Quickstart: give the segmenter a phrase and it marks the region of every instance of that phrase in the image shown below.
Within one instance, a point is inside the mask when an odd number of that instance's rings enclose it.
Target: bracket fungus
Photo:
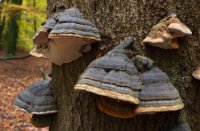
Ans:
[[[127,48],[129,48],[133,42],[133,38],[129,37],[122,41],[119,45],[102,57],[97,59],[90,63],[86,70],[82,73],[77,84],[75,85],[74,90],[80,90],[92,93],[99,95],[97,102],[99,109],[103,112],[114,117],[125,118],[133,117],[137,114],[149,114],[159,112],[174,111],[182,109],[184,105],[183,104],[178,91],[172,84],[170,80],[166,74],[158,68],[153,65],[154,62],[150,59],[146,57],[137,55],[132,59],[128,58],[126,54],[128,52]]]
[[[49,46],[49,40],[48,38],[49,32],[48,32],[41,30],[37,32],[33,38],[33,42],[35,46],[31,51],[29,54],[33,55],[31,56],[40,57],[44,57],[45,59],[44,52],[46,52],[48,50]]]
[[[64,12],[56,12],[58,13],[54,13],[54,14],[49,17],[51,18],[48,18],[48,19],[44,25],[43,26],[41,30],[48,32],[50,32],[55,26],[58,22],[60,17],[63,13]]]
[[[178,91],[173,85],[170,81],[169,77],[162,71],[158,68],[156,67],[154,67],[150,70],[142,73],[141,77],[142,83],[142,89],[139,96],[141,102],[140,102],[139,106],[136,111],[137,114],[146,114],[160,112],[174,111],[182,109],[184,106]]]
[[[53,114],[58,112],[56,100],[52,93],[51,88],[50,90],[51,84],[51,80],[43,80],[41,81],[36,83],[30,86],[30,87],[23,91],[19,94],[17,96],[14,102],[14,105],[22,110],[27,112],[33,115],[38,115]]]
[[[61,12],[57,12],[59,13],[56,13],[51,16],[50,17],[38,32],[34,35],[32,39],[33,39],[33,44],[34,42],[35,48],[29,53],[32,55],[38,57],[45,57],[45,52],[47,52],[49,47],[49,41],[48,36],[50,32],[54,27],[58,21],[58,19],[61,14]]]
[[[152,46],[153,46],[165,49],[175,49],[179,48],[179,44],[178,44],[176,39],[179,37],[182,37],[187,35],[191,35],[192,33],[190,29],[184,24],[179,20],[175,14],[170,14],[159,22],[159,23],[154,26],[153,26],[151,30],[147,36],[143,41],[143,43],[146,43]]]
[[[91,50],[91,48],[90,44],[95,43],[101,41],[100,35],[99,31],[94,24],[84,18],[82,13],[80,13],[78,9],[73,7],[72,8],[64,10],[65,11],[56,13],[50,17],[42,28],[33,38],[33,43],[35,44],[35,48],[29,53],[32,55],[38,57],[45,57],[55,64],[60,65],[64,63],[69,63],[79,58],[82,54]]]
[[[153,67],[154,61],[149,58],[145,57],[146,56],[136,55],[133,59],[134,63],[136,66],[138,70],[142,72],[142,71],[149,70]]]
[[[192,74],[192,76],[196,79],[200,80],[200,67],[198,67]]]
[[[137,104],[140,102],[138,96],[141,89],[141,82],[139,79],[139,73],[137,69],[130,59],[125,55],[122,52],[126,46],[128,46],[133,43],[133,39],[131,38],[127,38],[127,39],[123,41],[120,45],[116,47],[111,51],[107,53],[107,55],[97,59],[91,63],[81,76],[78,82],[75,86],[74,88],[77,90],[82,90],[96,94],[102,96],[104,96],[115,99],[132,103]]]
[[[76,8],[72,7],[72,8],[65,10],[63,15],[61,15],[58,22],[52,30],[49,35],[48,38],[54,41],[49,44],[50,46],[49,53],[47,57],[48,58],[54,63],[60,65],[64,63],[68,63],[73,61],[77,59],[81,56],[82,56],[82,53],[87,52],[91,49],[90,44],[93,43],[101,41],[99,30],[96,27],[96,26],[89,21],[83,18],[83,14],[79,12],[80,11]],[[61,58],[58,61],[57,58]]]

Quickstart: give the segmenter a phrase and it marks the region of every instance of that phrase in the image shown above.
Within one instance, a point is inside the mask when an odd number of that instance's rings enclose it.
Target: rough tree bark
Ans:
[[[85,17],[95,23],[100,30],[102,34],[111,38],[115,41],[118,41],[129,35],[136,37],[136,53],[143,54],[153,59],[158,67],[167,73],[173,83],[180,92],[185,104],[185,109],[189,123],[194,131],[200,131],[200,100],[200,81],[193,79],[191,75],[193,70],[200,65],[198,61],[200,58],[200,1],[198,0],[119,0],[48,0],[48,12],[49,16],[54,11],[56,6],[64,5],[67,8],[74,6],[79,8],[82,13],[84,13]],[[137,131],[148,131],[165,130],[168,125],[176,120],[178,112],[160,113],[153,115],[143,115],[128,119],[120,119],[108,116],[99,111],[96,106],[96,96],[88,93],[76,92],[72,89],[80,74],[93,59],[95,59],[93,53],[89,53],[86,55],[71,63],[60,66],[53,65],[53,91],[58,100],[59,109],[59,113],[53,120],[50,130],[55,131],[97,131],[95,130],[104,131],[128,131],[132,130]],[[176,12],[181,21],[187,25],[192,30],[193,34],[192,36],[178,39],[181,48],[177,50],[164,50],[152,47],[148,47],[144,48],[141,43],[149,31],[151,27],[157,23],[162,18],[166,15],[168,11]]]

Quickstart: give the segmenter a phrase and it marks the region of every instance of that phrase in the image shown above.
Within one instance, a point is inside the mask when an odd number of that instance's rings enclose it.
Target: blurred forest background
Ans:
[[[0,49],[5,51],[5,55],[10,56],[12,56],[16,55],[16,50],[30,51],[31,48],[33,48],[32,39],[33,36],[38,29],[40,29],[42,23],[44,23],[46,19],[46,8],[47,4],[46,0],[1,0],[0,3]]]
[[[39,59],[35,57],[28,57],[21,59],[9,60],[4,58],[16,58],[15,55],[20,56],[27,55],[29,51],[33,48],[32,38],[36,31],[40,30],[41,24],[45,22],[47,17],[46,15],[47,1],[45,0],[0,0],[0,68],[0,96],[2,96],[0,100],[0,131],[47,131],[49,128],[44,128],[40,129],[33,127],[30,121],[31,115],[18,109],[14,107],[13,102],[17,94],[27,88],[32,84],[38,81],[43,79],[42,76],[41,71],[49,71],[51,67],[51,63],[49,63],[47,59]]]

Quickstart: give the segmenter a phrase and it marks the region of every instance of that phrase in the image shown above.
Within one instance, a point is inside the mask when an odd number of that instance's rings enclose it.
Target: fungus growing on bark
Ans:
[[[41,30],[43,31],[50,32],[55,26],[58,22],[61,15],[63,15],[64,12],[57,12],[53,14],[52,14],[45,23],[42,27]]]
[[[130,59],[123,53],[124,49],[128,46],[133,43],[133,39],[131,38],[127,38],[127,39],[123,41],[120,45],[116,47],[111,51],[104,56],[100,58],[97,59],[91,63],[81,76],[78,82],[75,86],[74,88],[77,90],[82,90],[96,94],[101,96],[105,96],[111,98],[136,104],[140,103],[139,102],[138,96],[140,89],[141,91],[141,84],[142,84],[139,78],[139,73],[137,69]]]
[[[181,98],[178,91],[177,90],[172,84],[170,81],[169,77],[162,71],[158,68],[156,67],[154,67],[150,70],[142,73],[141,77],[142,83],[142,89],[139,96],[141,102],[140,102],[139,106],[136,111],[137,114],[146,114],[160,112],[174,111],[182,109],[184,106],[182,102]]]
[[[134,62],[134,63],[139,71],[141,71],[150,70],[153,66],[154,61],[149,58],[148,58],[144,56],[138,55],[133,58]]]
[[[196,79],[200,80],[200,67],[198,67],[192,74],[192,76]]]
[[[59,18],[61,14],[61,12],[57,12],[59,13],[56,13],[51,16],[50,17],[46,22],[42,28],[34,35],[32,39],[33,39],[33,42],[35,46],[33,50],[29,53],[32,55],[36,57],[45,57],[44,54],[45,51],[46,53],[49,47],[49,40],[48,36],[50,32],[54,27],[58,21]]]
[[[48,38],[54,41],[49,44],[50,48],[50,49],[47,56],[46,56],[49,60],[58,65],[60,65],[64,63],[68,63],[73,61],[77,59],[81,56],[82,56],[82,53],[87,52],[91,49],[90,44],[93,43],[98,42],[101,40],[100,36],[99,31],[94,24],[93,25],[90,21],[83,19],[83,14],[79,12],[80,11],[76,8],[72,8],[65,10],[63,14],[60,16],[59,21],[50,33]],[[59,58],[59,60],[56,59]],[[52,56],[57,56],[55,57]]]
[[[23,91],[19,94],[17,96],[14,102],[14,105],[22,110],[27,112],[33,115],[38,115],[53,114],[58,112],[56,100],[54,97],[50,88],[51,86],[51,80],[43,80],[39,82],[32,85],[28,88]]]
[[[77,90],[81,90],[93,93],[99,95],[97,102],[100,110],[105,113],[112,116],[122,118],[127,118],[132,117],[137,114],[150,114],[158,112],[174,111],[182,109],[184,105],[183,104],[181,99],[179,93],[170,81],[167,75],[162,71],[153,65],[153,61],[146,57],[138,55],[131,60],[125,54],[129,52],[125,48],[129,47],[133,43],[133,39],[129,37],[119,44],[119,45],[102,57],[97,59],[90,63],[86,70],[82,73],[77,84],[73,87]]]
[[[153,61],[150,59],[146,57],[137,55],[134,59],[134,63],[140,71],[140,73],[142,84],[142,88],[140,92],[139,97],[140,102],[138,105],[127,102],[119,101],[102,97],[98,100],[98,106],[101,111],[109,115],[121,118],[127,118],[132,117],[138,114],[153,114],[159,112],[176,111],[182,109],[184,106],[180,97],[179,93],[175,87],[173,86],[168,77],[165,73],[156,67],[153,66]],[[142,69],[140,68],[143,67]]]
[[[147,36],[143,41],[143,43],[149,44],[149,45],[162,48],[165,49],[175,49],[179,48],[179,46],[176,40],[172,40],[178,38],[178,37],[182,37],[186,35],[191,35],[192,33],[189,28],[178,19],[175,14],[171,14],[163,19],[157,24],[154,26],[153,26],[151,30]]]
[[[30,54],[36,57],[45,57],[42,52],[47,51],[49,47],[49,40],[48,38],[49,32],[48,32],[41,30],[37,32],[33,38],[33,42],[35,46],[31,51]]]

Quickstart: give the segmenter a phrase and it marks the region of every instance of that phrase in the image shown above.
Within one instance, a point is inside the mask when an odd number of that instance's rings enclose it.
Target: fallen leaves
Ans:
[[[32,57],[28,57],[30,58],[14,61],[1,61],[0,64],[0,116],[0,130],[3,131],[46,131],[49,129],[47,128],[34,128],[30,122],[31,117],[32,116],[27,113],[20,110],[13,105],[13,99],[14,101],[16,95],[23,90],[35,82],[42,79],[41,74],[40,67],[44,68],[46,71],[50,70],[50,63],[45,59],[40,59]]]

